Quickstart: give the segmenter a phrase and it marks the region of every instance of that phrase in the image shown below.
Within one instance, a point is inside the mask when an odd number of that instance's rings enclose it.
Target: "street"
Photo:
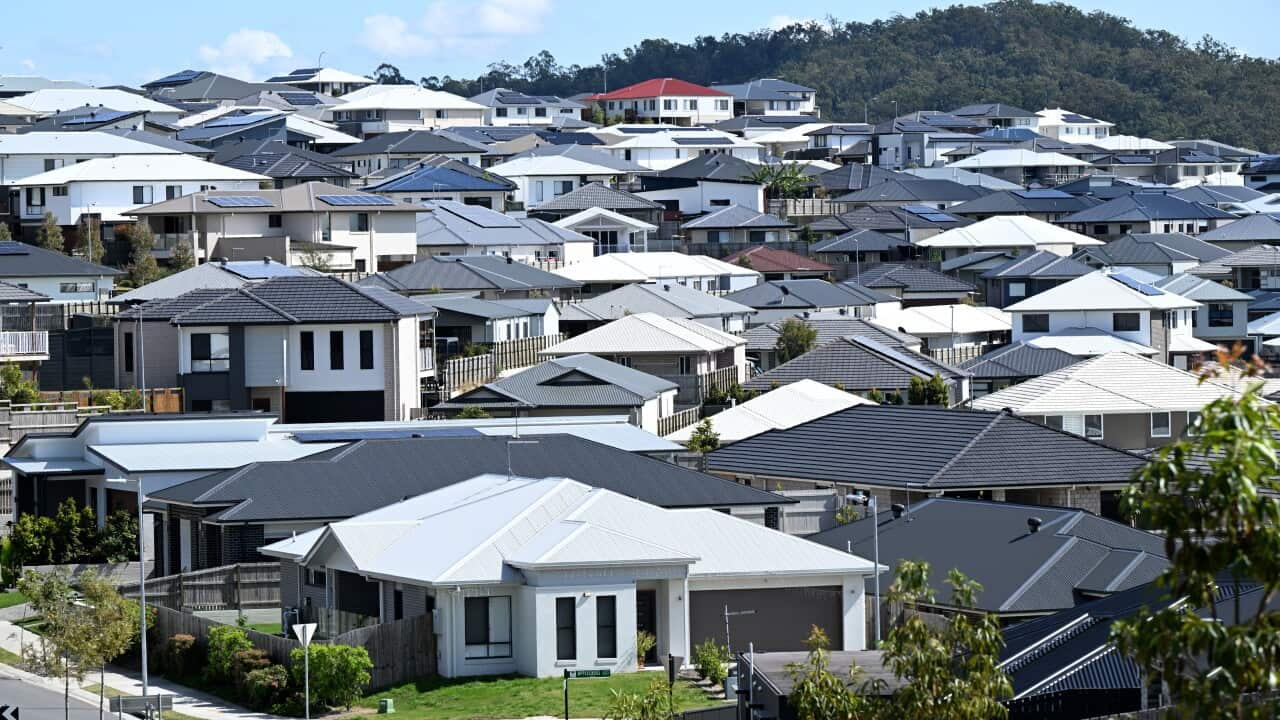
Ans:
[[[64,700],[61,692],[29,684],[16,679],[0,678],[0,705],[15,706],[19,708],[18,720],[59,720],[64,718]],[[98,707],[80,701],[72,697],[70,704],[70,712],[69,716],[71,720],[98,720]]]

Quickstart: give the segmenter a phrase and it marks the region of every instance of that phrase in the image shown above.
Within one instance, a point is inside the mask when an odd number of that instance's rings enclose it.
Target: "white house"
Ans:
[[[925,341],[929,349],[992,345],[1001,343],[1010,331],[1011,321],[1009,314],[996,308],[961,304],[949,305],[930,305],[896,309],[884,307],[878,309],[870,321],[887,329],[907,334]]]
[[[0,185],[10,186],[25,178],[97,158],[109,158],[127,155],[177,155],[176,150],[100,131],[77,132],[35,132],[0,136]]]
[[[918,241],[914,245],[941,251],[943,261],[973,253],[991,251],[1029,254],[1038,250],[1046,250],[1061,256],[1070,256],[1078,247],[1104,245],[1103,241],[1080,234],[1041,220],[1021,215],[997,215],[963,227],[954,228]]]
[[[335,97],[339,97],[375,84],[374,80],[368,77],[332,68],[320,67],[299,68],[289,73],[268,78],[264,83],[285,85]]]
[[[734,204],[758,211],[765,211],[764,185],[754,180],[754,175],[760,165],[726,154],[710,153],[695,157],[655,175],[641,177],[642,190],[640,196],[659,203],[684,215],[695,215],[712,212]]]
[[[762,276],[758,271],[705,256],[670,252],[620,252],[602,255],[567,265],[557,270],[557,274],[584,284],[582,295],[600,294],[627,284],[639,282],[675,282],[698,290],[710,292],[732,292],[750,287],[761,282]]]
[[[570,479],[483,475],[267,546],[263,553],[282,559],[282,585],[297,581],[297,570],[322,574],[336,593],[326,593],[326,607],[342,610],[344,601],[388,609],[384,600],[399,591],[419,613],[431,607],[438,636],[438,671],[447,677],[516,673],[541,677],[559,676],[564,670],[634,671],[637,665],[636,634],[644,629],[658,638],[649,660],[670,654],[688,658],[695,643],[722,636],[724,604],[755,609],[754,615],[737,619],[735,640],[764,649],[801,649],[809,625],[823,625],[838,649],[865,649],[865,580],[877,567],[867,560],[709,509],[666,509]]]
[[[733,96],[729,93],[673,78],[655,78],[612,91],[590,96],[586,99],[601,108],[607,118],[621,118],[624,123],[646,121],[686,126],[695,125],[710,125],[733,117]]]
[[[647,250],[649,238],[659,230],[658,226],[630,216],[599,207],[591,207],[553,222],[555,226],[590,237],[595,245],[593,255],[598,255],[616,252],[638,252]]]
[[[1059,108],[1050,109],[1046,108],[1037,112],[1038,118],[1036,128],[1040,134],[1067,142],[1083,144],[1091,144],[1095,141],[1107,138],[1115,123],[1086,116]]]
[[[416,85],[371,85],[340,97],[337,105],[325,108],[323,118],[337,123],[348,132],[347,128],[354,128],[359,135],[366,136],[390,132],[482,124],[486,107],[450,93],[425,89]]]
[[[417,221],[417,251],[419,259],[439,255],[491,255],[504,257],[531,264],[543,261],[571,263],[592,258],[595,242],[592,238],[561,225],[534,218],[510,216],[487,208],[445,200],[425,204],[428,212],[420,212]]]
[[[650,172],[648,168],[630,161],[617,158],[596,148],[569,144],[542,146],[517,155],[506,161],[491,166],[488,171],[517,183],[514,200],[530,208],[569,193],[582,186],[596,181],[612,186],[614,178],[627,178],[634,174]]]
[[[1051,186],[1061,184],[1078,178],[1091,167],[1089,163],[1078,158],[1055,152],[1038,152],[1022,148],[1006,148],[985,151],[948,164],[947,166],[985,174],[1024,186],[1034,183]]]
[[[503,88],[495,88],[471,97],[470,101],[486,107],[482,124],[488,126],[549,126],[568,119],[572,120],[579,119],[582,111],[586,106],[578,102],[555,96],[535,96]]]
[[[734,134],[702,127],[690,128],[674,126],[657,127],[651,125],[619,124],[590,131],[605,141],[606,145],[596,149],[610,154],[620,160],[636,163],[652,171],[662,171],[682,164],[693,158],[709,154],[729,155],[751,162],[762,162],[764,148],[761,144],[744,139]]]
[[[713,430],[718,434],[721,444],[725,445],[772,430],[787,429],[856,405],[872,403],[860,396],[811,379],[803,379],[777,388],[709,417]],[[667,439],[682,443],[688,442],[696,426],[691,425],[666,436]]]
[[[46,88],[12,98],[8,102],[44,115],[50,115],[87,106],[107,108],[122,112],[145,112],[150,121],[171,125],[187,113],[178,108],[158,102],[142,95],[117,89],[93,88]]]
[[[795,117],[803,115],[818,116],[816,89],[783,80],[771,78],[763,78],[737,84],[716,84],[709,87],[714,90],[729,93],[733,98],[734,115],[785,116]]]
[[[10,240],[0,242],[0,281],[40,294],[54,302],[67,302],[105,300],[111,296],[115,276],[120,275],[120,271],[37,246]]]

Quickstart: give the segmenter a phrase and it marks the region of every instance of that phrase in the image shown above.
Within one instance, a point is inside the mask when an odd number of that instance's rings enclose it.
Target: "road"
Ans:
[[[0,705],[15,706],[19,708],[19,720],[62,720],[68,716],[64,714],[64,698],[61,692],[29,684],[16,679],[0,677]],[[71,720],[98,720],[98,707],[77,700],[73,697],[70,702],[70,711],[69,716]],[[115,717],[108,712],[107,717]]]

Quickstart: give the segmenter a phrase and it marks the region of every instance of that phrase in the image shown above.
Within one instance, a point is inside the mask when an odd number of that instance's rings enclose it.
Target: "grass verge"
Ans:
[[[14,591],[0,593],[0,609],[8,608],[28,602],[26,596],[20,592]]]

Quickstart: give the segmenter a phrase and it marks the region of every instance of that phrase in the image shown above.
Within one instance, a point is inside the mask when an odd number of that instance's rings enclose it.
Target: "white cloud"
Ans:
[[[35,61],[29,58],[25,58],[19,62],[21,66],[25,71],[33,71],[36,69],[36,65]]]
[[[277,34],[268,31],[243,28],[226,36],[218,46],[203,45],[199,49],[199,57],[212,71],[246,80],[255,80],[260,73],[258,69],[262,65],[293,57],[293,51]]]
[[[399,16],[382,14],[365,17],[359,42],[373,52],[398,57],[429,55],[445,51],[466,53],[491,50],[494,44],[507,37],[538,32],[552,5],[551,0],[471,0],[467,2],[447,2],[438,0],[428,5],[422,17],[413,25]]]
[[[768,18],[766,25],[770,30],[780,30],[791,25],[798,24],[806,24],[814,20],[810,18],[799,18],[787,15],[775,15]]]

